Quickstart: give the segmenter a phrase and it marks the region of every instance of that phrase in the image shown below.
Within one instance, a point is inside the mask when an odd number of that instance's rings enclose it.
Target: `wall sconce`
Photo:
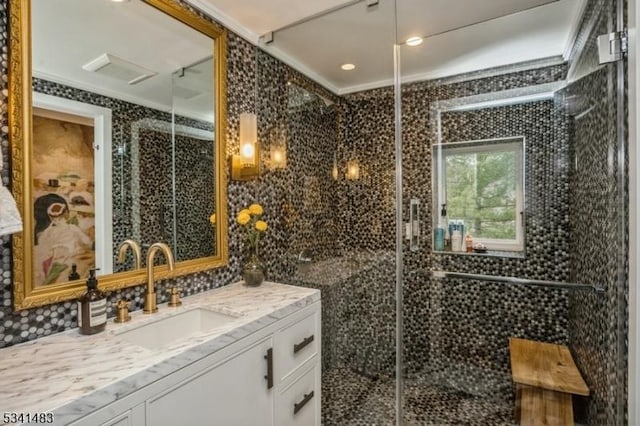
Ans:
[[[259,152],[259,148],[257,142],[257,115],[250,113],[242,113],[240,116],[240,146],[238,155],[232,155],[231,162],[231,176],[233,180],[245,181],[256,178],[260,175]]]
[[[286,136],[286,132],[282,130],[274,129],[272,133],[270,151],[269,165],[270,169],[282,169],[286,168],[287,164],[287,155]]]
[[[350,160],[347,164],[347,170],[345,174],[345,178],[348,180],[358,180],[360,176],[360,173],[359,164],[357,160]]]
[[[286,147],[282,145],[272,145],[270,152],[270,160],[272,169],[282,169],[286,168],[287,158]]]

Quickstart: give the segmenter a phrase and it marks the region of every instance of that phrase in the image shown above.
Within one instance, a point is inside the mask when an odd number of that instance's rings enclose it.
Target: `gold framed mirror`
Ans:
[[[119,262],[116,249],[126,239],[138,240],[143,248],[161,240],[172,246],[177,262],[171,277],[222,267],[228,263],[225,152],[226,104],[226,31],[175,0],[131,0],[127,2],[109,2],[105,0],[10,0],[9,115],[12,190],[24,221],[24,231],[12,236],[14,309],[19,310],[77,298],[84,292],[88,269],[100,268],[100,289],[110,291],[143,283],[146,277],[142,264],[136,269],[132,258]],[[160,266],[156,275],[159,279],[170,277],[167,267]],[[46,30],[50,24],[58,30]]]

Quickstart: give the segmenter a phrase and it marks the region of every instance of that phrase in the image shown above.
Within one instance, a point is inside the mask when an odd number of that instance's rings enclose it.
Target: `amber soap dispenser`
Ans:
[[[79,330],[81,334],[88,335],[94,334],[103,331],[106,326],[107,315],[106,310],[106,295],[98,289],[98,282],[95,276],[96,269],[91,269],[86,283],[87,287],[87,291],[80,299],[78,303],[78,320]]]

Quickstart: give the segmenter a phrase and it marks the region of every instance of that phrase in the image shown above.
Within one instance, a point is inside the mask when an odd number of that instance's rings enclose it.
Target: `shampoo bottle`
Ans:
[[[445,228],[447,227],[446,208],[446,204],[442,204],[442,207],[439,224],[436,231],[435,246],[435,251],[443,251],[445,248],[445,233],[446,235]]]
[[[446,251],[450,251],[452,250],[451,243],[451,236],[449,232],[449,228],[448,225],[445,229],[444,250]]]
[[[106,313],[106,295],[97,288],[98,284],[95,274],[96,269],[91,269],[86,283],[87,287],[87,291],[80,299],[78,303],[78,323],[80,334],[91,335],[105,330],[107,316]]]
[[[460,230],[456,229],[453,233],[451,237],[452,251],[457,252],[462,251],[462,234]]]

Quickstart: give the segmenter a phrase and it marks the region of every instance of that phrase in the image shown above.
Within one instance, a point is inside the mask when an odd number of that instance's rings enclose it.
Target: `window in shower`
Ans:
[[[465,237],[470,234],[475,248],[479,243],[491,251],[503,251],[520,252],[524,250],[524,189],[523,156],[524,137],[447,143],[433,146],[433,154],[437,186],[437,220],[435,224],[435,248],[441,251],[457,251],[455,231],[460,231],[461,241],[458,246],[460,251],[466,251]],[[438,242],[439,236],[444,238],[447,233],[451,238],[451,247]],[[446,205],[446,216],[443,215],[443,205]]]

